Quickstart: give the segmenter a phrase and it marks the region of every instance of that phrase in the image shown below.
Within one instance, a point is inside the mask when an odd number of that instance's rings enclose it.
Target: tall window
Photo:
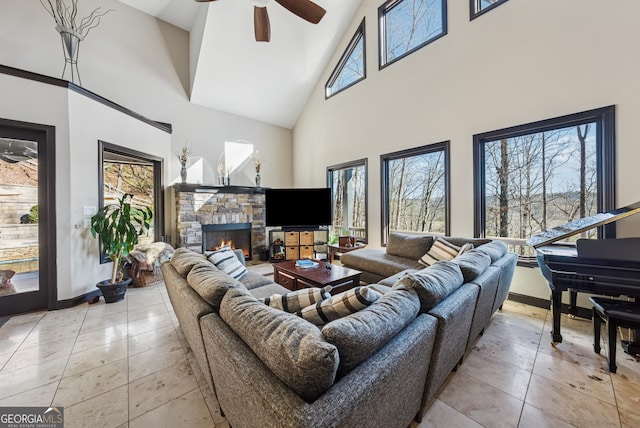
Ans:
[[[470,19],[472,20],[475,18],[507,1],[508,0],[470,0],[470,12],[471,16]]]
[[[449,142],[444,142],[388,154],[381,155],[382,178],[383,222],[383,239],[386,243],[389,231],[410,231],[449,234],[449,178]]]
[[[363,19],[331,75],[325,86],[325,97],[328,98],[366,78],[365,34],[365,20]]]
[[[533,256],[533,250],[523,245],[525,240],[533,235],[568,222],[614,208],[614,106],[599,109],[482,134],[474,136],[475,177],[476,181],[476,236],[509,238],[514,250],[522,256]],[[573,238],[598,238],[598,230],[591,230]]]
[[[378,8],[379,24],[380,69],[396,61],[446,34],[447,30],[446,5],[446,0],[389,0]]]
[[[328,185],[332,190],[333,214],[332,237],[349,234],[364,242],[367,242],[367,159],[362,159],[355,161],[328,167],[327,172]]]
[[[100,186],[100,208],[110,204],[117,203],[117,199],[128,193],[133,195],[132,205],[139,208],[148,207],[152,209],[153,215],[149,231],[139,237],[138,243],[142,244],[165,239],[164,234],[164,203],[162,195],[163,183],[162,175],[163,159],[101,141],[99,141],[99,161],[101,165],[99,178]],[[110,261],[103,257],[103,262]]]

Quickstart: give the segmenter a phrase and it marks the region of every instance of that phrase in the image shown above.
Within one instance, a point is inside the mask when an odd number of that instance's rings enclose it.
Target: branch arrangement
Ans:
[[[40,2],[47,11],[55,20],[57,26],[70,29],[83,40],[92,29],[97,27],[100,23],[100,19],[114,9],[103,11],[101,7],[96,8],[87,16],[81,19],[78,24],[76,21],[78,10],[78,0],[70,0],[71,4],[69,5],[63,0],[55,0],[55,7],[51,0],[40,0]]]

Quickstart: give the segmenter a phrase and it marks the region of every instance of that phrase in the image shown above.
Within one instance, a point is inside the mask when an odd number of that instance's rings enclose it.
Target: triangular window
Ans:
[[[365,20],[363,19],[331,75],[325,87],[325,96],[328,98],[345,89],[366,78],[365,43]]]

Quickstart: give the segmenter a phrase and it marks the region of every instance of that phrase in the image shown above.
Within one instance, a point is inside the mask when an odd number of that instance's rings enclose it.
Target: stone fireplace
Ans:
[[[244,244],[247,248],[242,247],[248,260],[254,255],[259,255],[266,247],[265,211],[264,206],[264,189],[255,187],[235,186],[213,186],[189,184],[175,184],[174,190],[176,213],[176,222],[177,246],[185,247],[200,253],[209,248],[204,248],[205,233],[209,233],[210,226],[216,226],[224,232],[228,232],[241,227],[245,228],[249,227],[248,239],[249,243]],[[203,225],[207,225],[207,232],[203,232]],[[220,235],[215,239],[221,239]],[[237,249],[238,244],[234,243]],[[208,241],[206,245],[210,246]]]

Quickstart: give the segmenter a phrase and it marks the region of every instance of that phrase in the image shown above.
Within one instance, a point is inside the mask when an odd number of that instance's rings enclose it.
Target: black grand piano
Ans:
[[[575,315],[576,309],[577,292],[583,292],[617,297],[622,296],[640,297],[640,238],[604,239],[578,239],[575,245],[564,245],[556,243],[587,230],[614,222],[640,212],[640,202],[629,206],[577,220],[546,231],[527,240],[527,244],[537,249],[537,261],[543,275],[548,281],[551,292],[551,301],[553,320],[552,340],[554,344],[562,342],[560,323],[562,291],[570,291],[569,314]],[[640,303],[640,299],[635,300]]]

